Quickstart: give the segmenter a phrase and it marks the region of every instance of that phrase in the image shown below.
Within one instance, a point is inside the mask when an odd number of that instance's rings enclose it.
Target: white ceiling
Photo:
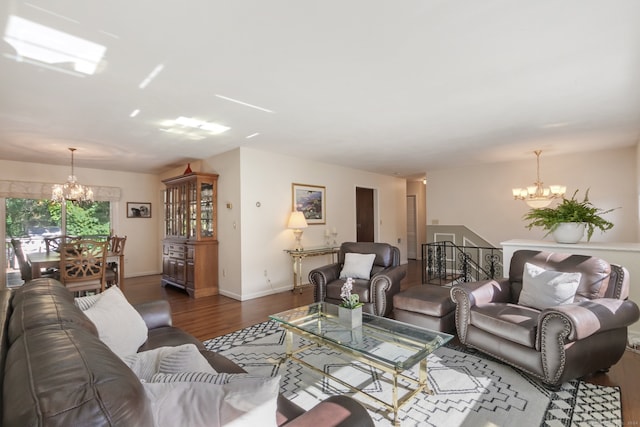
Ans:
[[[466,1],[444,0],[226,0],[113,0],[100,2],[61,0],[3,1],[0,28],[5,38],[0,45],[0,159],[68,165],[68,147],[78,148],[75,166],[156,173],[243,146],[386,174],[412,178],[431,169],[471,163],[533,158],[533,149],[543,149],[543,156],[637,144],[640,132],[640,0],[504,0]],[[95,74],[82,76],[68,63],[46,65],[34,59],[16,57],[15,43],[6,42],[8,17],[17,16],[107,47]],[[232,128],[225,133],[199,140],[165,132],[167,121],[182,116],[217,122]],[[160,64],[163,68],[145,89],[138,86]],[[222,99],[217,94],[271,110],[267,112]],[[128,115],[137,108],[141,111],[134,119]]]

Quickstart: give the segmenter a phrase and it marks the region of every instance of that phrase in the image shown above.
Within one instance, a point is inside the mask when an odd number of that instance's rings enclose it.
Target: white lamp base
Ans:
[[[302,251],[303,249],[301,242],[302,234],[303,234],[303,230],[299,229],[295,229],[293,230],[296,241],[296,246],[295,244],[294,250],[298,251]]]

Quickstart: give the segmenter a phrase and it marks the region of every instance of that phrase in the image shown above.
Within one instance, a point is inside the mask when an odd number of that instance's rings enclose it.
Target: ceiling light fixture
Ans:
[[[539,161],[541,150],[534,151],[537,157],[537,179],[533,186],[529,186],[525,188],[513,188],[512,193],[515,200],[523,200],[529,206],[533,208],[542,208],[550,205],[553,199],[563,197],[566,191],[566,186],[556,185],[552,185],[546,189],[543,185],[543,183],[540,179],[540,170]]]
[[[77,148],[68,148],[71,152],[71,175],[69,175],[66,183],[53,185],[52,190],[52,200],[56,202],[70,201],[75,202],[92,202],[94,198],[93,190],[89,187],[79,184],[74,173],[74,152]]]
[[[246,139],[250,139],[259,135],[261,133],[256,133],[258,132],[254,133],[245,137]]]

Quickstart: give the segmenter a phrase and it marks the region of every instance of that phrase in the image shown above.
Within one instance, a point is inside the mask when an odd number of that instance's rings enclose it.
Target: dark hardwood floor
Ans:
[[[313,302],[313,290],[306,286],[301,293],[285,292],[242,302],[219,295],[192,300],[184,291],[168,286],[164,288],[160,286],[160,275],[125,279],[125,293],[130,302],[134,304],[159,299],[167,299],[172,307],[174,325],[186,330],[202,341],[268,320],[268,315],[301,305]],[[591,383],[609,386],[617,386],[621,388],[623,421],[625,426],[640,426],[640,354],[631,350],[627,350],[620,362],[613,367],[607,374],[598,374],[588,379]],[[402,290],[421,283],[421,270],[419,261],[409,261],[407,267],[407,275],[402,283]]]

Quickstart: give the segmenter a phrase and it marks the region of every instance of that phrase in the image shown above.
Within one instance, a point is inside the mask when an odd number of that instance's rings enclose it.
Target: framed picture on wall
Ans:
[[[151,218],[151,203],[139,202],[127,202],[127,218]]]
[[[297,211],[302,211],[308,224],[326,224],[326,188],[321,186],[292,183],[292,210]]]

